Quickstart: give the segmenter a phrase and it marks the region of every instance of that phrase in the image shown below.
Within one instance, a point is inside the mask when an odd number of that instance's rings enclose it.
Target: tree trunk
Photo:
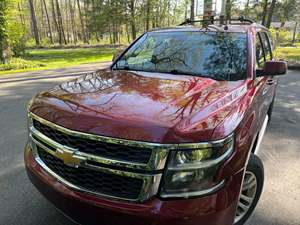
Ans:
[[[247,19],[249,12],[249,6],[250,0],[247,0],[245,8],[245,16]]]
[[[226,0],[226,8],[225,6],[226,12],[226,20],[230,20],[231,18],[231,12],[232,4],[231,0]]]
[[[298,23],[296,20],[293,32],[293,36],[292,43],[293,45],[295,43],[296,35],[297,27]]]
[[[43,39],[43,37],[47,37],[47,30],[44,28],[46,27],[45,24],[45,16],[44,9],[42,1],[38,2],[40,3],[41,19],[37,21],[41,22],[40,23],[39,30],[41,42]]]
[[[146,30],[147,32],[150,28],[150,9],[151,5],[150,0],[147,0],[146,9]]]
[[[91,33],[89,27],[90,29],[88,21],[88,13],[89,5],[89,1],[83,1],[84,3],[84,21],[85,27],[84,25],[85,32],[87,39],[87,43],[89,43],[89,41],[91,38]]]
[[[129,30],[127,22],[125,26],[125,27],[127,39],[128,43],[130,43],[130,35]]]
[[[130,6],[129,4],[130,12],[130,17],[131,17],[130,21],[131,25],[132,39],[135,40],[136,38],[136,32],[137,34],[136,30],[135,17],[135,0],[130,0]]]
[[[209,20],[210,18],[213,14],[212,6],[213,4],[212,0],[205,0],[204,3],[204,13],[203,17],[205,20]],[[207,23],[208,22],[204,23],[207,24]]]
[[[286,21],[284,20],[282,20],[280,24],[280,28],[283,28],[285,25]]]
[[[26,27],[25,23],[25,20],[23,12],[24,12],[22,8],[21,7],[20,2],[18,2],[18,7],[20,19],[22,25],[25,30],[25,25]]]
[[[270,27],[272,20],[273,12],[275,7],[276,1],[277,0],[272,0],[270,7],[268,11],[269,12],[268,15],[266,22],[266,25],[264,25],[268,28],[270,28]]]
[[[62,37],[62,39],[65,45],[67,44],[66,38],[65,35],[63,23],[62,18],[61,12],[58,0],[56,0],[56,7],[58,20],[58,24],[60,28],[61,33],[60,31],[60,33]]]
[[[40,44],[39,30],[38,30],[36,17],[35,10],[33,2],[33,0],[29,0],[29,3],[31,15],[31,22],[34,34],[36,45],[39,46]]]
[[[190,14],[190,18],[192,21],[195,20],[195,0],[191,0]]]
[[[64,1],[65,5],[65,10],[64,8],[65,17],[66,33],[67,44],[68,43],[70,43],[70,18],[69,9],[70,5],[69,7],[68,2],[67,0]]]
[[[262,23],[262,25],[265,25],[266,24],[267,12],[268,4],[268,0],[264,0],[263,10],[264,14],[263,12]]]
[[[77,0],[74,0],[74,8],[72,3],[71,0],[69,0],[69,8],[70,12],[71,28],[73,36],[73,40],[75,45],[77,44],[77,33],[75,19],[75,3],[76,5],[75,1]]]
[[[92,9],[90,14],[92,15],[92,20],[89,24],[90,29],[90,33],[94,34],[97,42],[100,42],[99,33],[98,34],[98,29],[95,29],[94,24],[95,26],[93,19],[94,16],[97,15],[97,9],[96,5],[95,0],[92,0],[91,3],[92,4],[91,9]]]
[[[9,54],[6,54],[10,51],[9,50],[8,40],[6,26],[7,28],[7,16],[6,18],[7,10],[7,1],[5,0],[0,2],[0,41],[0,62],[5,64],[7,63],[9,58]]]
[[[77,0],[78,11],[79,13],[79,17],[82,29],[83,39],[84,43],[88,43],[87,36],[86,36],[84,24],[83,19],[81,8],[79,0]]]
[[[48,12],[47,6],[45,0],[42,0],[46,16],[47,22],[48,27],[49,37],[51,44],[54,44],[52,32],[51,25]]]
[[[61,45],[63,44],[62,42],[62,38],[61,31],[58,24],[56,17],[56,12],[54,2],[54,0],[51,1],[52,11],[52,15],[54,23],[58,36],[59,40],[59,44]]]

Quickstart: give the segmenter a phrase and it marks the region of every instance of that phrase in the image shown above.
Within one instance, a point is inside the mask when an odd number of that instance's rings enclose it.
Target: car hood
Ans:
[[[82,76],[72,81],[66,82],[36,96],[30,108],[31,112],[47,120],[67,128],[83,132],[126,139],[164,143],[174,143],[206,140],[210,139],[214,128],[220,124],[236,105],[246,92],[247,86],[245,81],[217,81],[207,78],[191,76],[175,75],[156,73],[121,71],[113,71],[106,69]]]

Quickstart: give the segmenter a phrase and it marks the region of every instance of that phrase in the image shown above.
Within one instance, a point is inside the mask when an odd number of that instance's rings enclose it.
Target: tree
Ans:
[[[296,20],[293,32],[292,44],[295,44],[296,34],[296,32],[298,23]]]
[[[191,0],[10,0],[9,3],[14,2],[18,3],[15,7],[17,10],[15,18],[16,22],[22,25],[23,30],[27,33],[26,38],[28,40],[32,38],[36,40],[36,45],[43,43],[55,44],[58,43],[61,45],[70,44],[76,44],[80,42],[89,43],[91,40],[99,42],[110,40],[110,43],[114,44],[126,41],[130,42],[140,34],[152,28],[175,25],[180,23],[186,18],[185,15],[189,17],[190,7]],[[193,0],[194,4],[195,9],[195,0]]]
[[[137,34],[136,30],[135,17],[135,2],[137,1],[133,0],[129,0],[129,4],[130,18],[131,29],[132,35],[132,39],[135,40],[136,38],[136,32]]]
[[[46,16],[48,28],[49,36],[51,44],[54,44],[52,32],[51,25],[48,12],[47,6],[45,0],[42,0],[42,4],[43,4]]]
[[[74,6],[71,1],[72,0],[69,0],[69,5],[70,15],[71,27],[73,35],[73,40],[76,45],[77,43],[77,32],[75,18],[75,1],[77,0],[74,0]]]
[[[8,47],[8,43],[7,36],[8,38],[7,31],[7,11],[8,9],[6,0],[0,0],[0,55],[1,53],[0,57],[1,63],[6,63],[8,58],[6,52]]]
[[[81,24],[83,37],[84,43],[88,43],[87,35],[86,32],[85,25],[83,21],[83,17],[81,7],[80,2],[81,1],[77,0],[77,5],[79,14],[80,24]]]
[[[190,19],[193,20],[195,19],[195,0],[191,0],[191,5],[190,12],[191,10],[190,15]]]
[[[151,0],[147,0],[146,5],[146,30],[148,31],[150,27],[150,12],[151,8],[150,10],[151,6]]]
[[[35,9],[34,5],[33,0],[29,0],[29,4],[31,16],[31,23],[33,31],[36,44],[38,46],[40,45],[40,41],[39,32],[37,24],[36,16],[35,11]]]
[[[232,4],[231,0],[226,0],[226,5],[225,9],[226,15],[225,14],[226,20],[230,20],[231,18]]]
[[[59,39],[59,44],[62,45],[62,38],[61,31],[60,31],[58,23],[56,17],[56,12],[55,7],[54,0],[51,0],[52,16],[52,17],[56,31],[57,31]]]
[[[61,38],[66,46],[67,43],[65,35],[63,23],[62,18],[61,12],[58,0],[56,0],[56,6],[58,22],[58,26],[60,31]]]
[[[274,10],[274,16],[279,17],[281,23],[281,27],[284,27],[286,21],[294,20],[298,9],[297,8],[297,1],[295,0],[285,0],[281,2],[277,2],[276,7]]]
[[[268,14],[265,25],[268,29],[269,28],[271,24],[273,14],[276,3],[276,0],[272,0],[271,4],[268,11]]]
[[[263,10],[262,21],[262,25],[265,25],[266,23],[267,14],[269,13],[267,13],[268,11],[267,12],[268,6],[268,0],[264,0],[263,5]]]

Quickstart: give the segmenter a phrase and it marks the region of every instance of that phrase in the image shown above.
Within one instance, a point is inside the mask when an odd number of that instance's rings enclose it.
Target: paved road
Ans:
[[[38,92],[70,78],[70,77],[55,78],[54,73],[58,72],[60,75],[98,68],[98,65],[92,65],[87,68],[79,68],[70,70],[66,69],[63,74],[56,71],[51,71],[54,76],[50,79],[42,79],[38,75],[49,74],[49,72],[35,72],[36,79],[13,81],[2,77],[2,84],[0,76],[0,195],[0,225],[74,225],[57,212],[54,207],[41,196],[30,183],[27,178],[24,170],[23,155],[23,147],[26,141],[26,116],[25,105],[34,94]],[[267,131],[260,154],[265,164],[265,168],[266,178],[264,192],[256,210],[247,225],[300,225],[300,137],[300,72],[289,72],[288,76],[281,78],[272,120]]]

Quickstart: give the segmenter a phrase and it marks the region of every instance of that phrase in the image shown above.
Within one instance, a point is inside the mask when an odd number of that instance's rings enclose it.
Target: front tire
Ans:
[[[262,161],[255,155],[251,154],[243,180],[241,193],[239,199],[235,218],[234,225],[242,225],[246,222],[253,212],[258,202],[262,192],[264,180],[264,169]]]

